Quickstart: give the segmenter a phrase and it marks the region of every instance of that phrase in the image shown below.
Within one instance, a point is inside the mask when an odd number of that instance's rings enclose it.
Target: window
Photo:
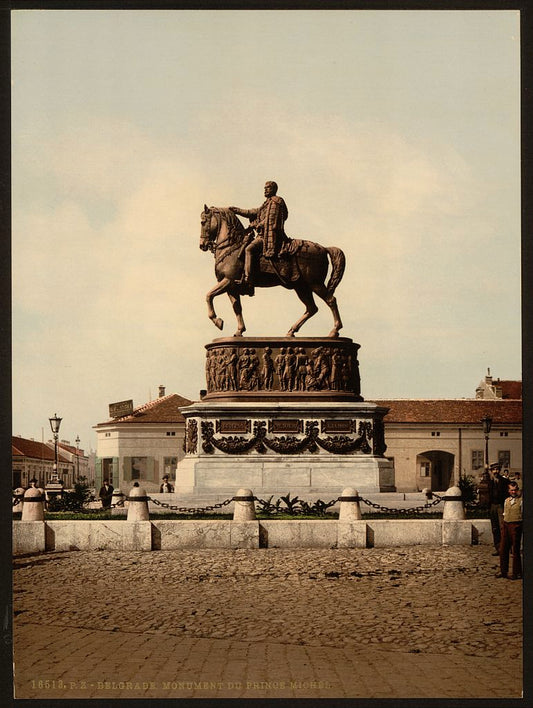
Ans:
[[[420,467],[420,476],[423,477],[429,477],[431,474],[431,463],[428,461],[424,462],[421,462]]]
[[[102,479],[108,479],[110,484],[113,485],[113,473],[114,471],[113,458],[104,458],[102,461],[102,471],[103,475]]]
[[[472,450],[472,459],[471,470],[477,470],[482,468],[484,464],[484,455],[483,450]]]
[[[177,461],[177,457],[164,457],[164,474],[169,475],[169,480],[175,480],[176,478]]]
[[[500,432],[500,437],[508,437],[508,433],[507,431],[504,431]]]
[[[440,436],[440,432],[432,431],[431,434],[433,437],[437,437]]]
[[[111,437],[111,433],[107,432],[106,431],[105,436],[106,438]]]
[[[510,450],[499,450],[498,453],[498,461],[502,466],[502,467],[506,468],[510,467]]]
[[[147,478],[147,457],[132,457],[131,470],[131,481]]]
[[[167,431],[166,434],[168,436],[174,436],[176,435],[175,431]]]

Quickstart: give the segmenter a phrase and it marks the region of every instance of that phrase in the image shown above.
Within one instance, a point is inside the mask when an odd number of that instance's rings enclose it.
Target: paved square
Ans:
[[[495,578],[497,565],[490,546],[416,547],[384,549],[329,549],[189,550],[127,553],[122,551],[66,552],[20,557],[14,560],[15,688],[17,698],[267,698],[272,697],[407,698],[510,698],[522,695],[522,582]]]

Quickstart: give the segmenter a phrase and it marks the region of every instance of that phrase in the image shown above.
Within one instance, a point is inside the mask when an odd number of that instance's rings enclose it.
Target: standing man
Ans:
[[[503,515],[503,522],[500,552],[500,572],[496,577],[508,578],[512,580],[522,578],[522,567],[520,551],[523,521],[522,512],[522,503],[521,492],[516,482],[511,481],[509,485],[509,496],[505,501]],[[512,575],[508,575],[509,559],[509,551],[513,554],[512,568]]]
[[[169,481],[169,477],[168,475],[164,475],[162,479],[162,483],[160,486],[160,493],[171,493],[174,491],[173,486]]]
[[[288,217],[288,210],[283,198],[277,196],[278,185],[272,181],[267,181],[264,188],[265,202],[259,207],[255,209],[243,209],[236,207],[228,207],[231,211],[250,220],[250,226],[256,230],[257,236],[247,246],[245,250],[245,259],[243,284],[254,286],[254,278],[252,274],[252,266],[254,255],[258,257],[262,254],[267,258],[277,259],[283,244],[287,239],[284,229],[284,223]]]
[[[491,477],[489,481],[488,493],[489,497],[489,513],[495,549],[494,555],[499,555],[501,536],[501,530],[503,522],[503,516],[504,502],[508,495],[508,491],[509,481],[500,474],[501,467],[498,462],[490,466]]]
[[[106,509],[110,508],[114,489],[112,485],[109,482],[109,478],[104,478],[102,486],[99,493],[99,497],[102,502],[102,508]]]

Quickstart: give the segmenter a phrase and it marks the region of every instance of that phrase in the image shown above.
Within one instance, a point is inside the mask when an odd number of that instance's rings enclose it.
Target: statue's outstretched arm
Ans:
[[[229,210],[239,215],[247,218],[251,220],[255,219],[258,213],[259,209],[243,209],[236,207],[230,205]]]

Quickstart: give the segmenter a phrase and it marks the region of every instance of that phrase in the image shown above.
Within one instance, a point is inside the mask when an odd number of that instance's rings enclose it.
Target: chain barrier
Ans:
[[[319,515],[324,514],[326,510],[340,501],[343,497],[338,497],[327,502],[320,500],[311,505],[304,501],[296,498],[291,501],[289,497],[277,500],[277,504],[272,504],[271,499],[266,500],[253,496],[249,500],[259,503],[255,510],[269,514],[278,514],[287,513],[295,515],[309,514]],[[372,508],[385,513],[394,513],[402,515],[424,513],[447,499],[431,491],[431,497],[435,497],[434,501],[413,507],[401,508],[386,507],[363,497],[358,497],[359,501]],[[213,511],[225,507],[235,500],[232,496],[222,502],[202,507],[189,507],[173,505],[147,496],[147,499],[157,506],[173,511],[190,514],[199,514]],[[127,497],[110,505],[107,509],[124,508]],[[465,503],[466,508],[474,510],[480,507],[479,501]],[[13,508],[22,502],[21,497],[13,497]],[[102,511],[102,508],[91,508],[83,511],[97,513]],[[281,501],[285,501],[286,507],[281,507]]]
[[[432,502],[426,502],[426,504],[408,508],[391,508],[378,504],[374,503],[367,499],[361,497],[360,500],[365,504],[380,511],[388,513],[397,513],[401,515],[415,514],[424,512],[437,505],[443,501],[443,497],[438,497],[434,494],[437,498]]]
[[[176,505],[171,505],[152,498],[148,496],[148,501],[152,501],[155,505],[174,511],[191,514],[208,512],[225,507],[233,501],[233,497],[225,500],[225,501],[204,507],[195,508],[189,507],[180,507]]]

